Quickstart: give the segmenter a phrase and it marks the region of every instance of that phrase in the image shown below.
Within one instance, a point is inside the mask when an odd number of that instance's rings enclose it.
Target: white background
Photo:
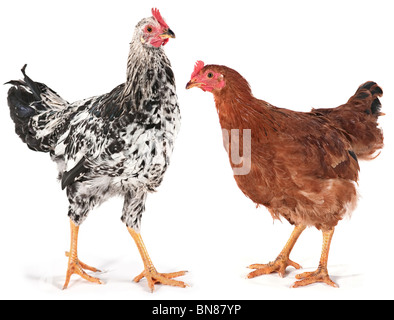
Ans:
[[[7,299],[338,299],[393,298],[393,199],[394,129],[393,7],[390,1],[193,1],[35,1],[2,1],[0,5],[1,54],[0,63],[0,83],[21,77],[20,68],[28,62],[27,72],[33,79],[47,84],[70,102],[106,92],[124,81],[129,44],[136,22],[150,14],[151,7],[158,7],[176,36],[165,48],[174,70],[182,116],[182,126],[170,167],[158,193],[149,195],[142,223],[142,234],[153,261],[160,272],[190,270],[182,279],[191,286],[185,289],[157,285],[154,293],[150,294],[145,279],[137,284],[131,281],[142,269],[142,262],[133,241],[121,221],[122,199],[112,199],[91,213],[80,229],[79,254],[81,260],[106,271],[99,275],[106,285],[93,285],[73,275],[69,288],[61,291],[68,262],[63,252],[69,248],[69,225],[66,196],[56,179],[56,167],[47,154],[31,152],[16,136],[6,103],[7,85],[0,88],[1,183],[0,234],[0,299]],[[293,229],[287,222],[273,221],[265,207],[257,208],[236,186],[221,140],[221,132],[212,96],[197,89],[186,91],[185,86],[198,58],[207,63],[224,64],[237,70],[250,82],[254,95],[277,106],[303,111],[316,107],[334,107],[347,101],[361,83],[372,79],[382,86],[385,94],[381,100],[386,115],[381,121],[385,136],[385,148],[375,161],[361,164],[358,207],[350,219],[344,219],[336,229],[329,258],[329,273],[340,288],[336,289],[320,284],[297,289],[289,289],[298,272],[290,267],[284,280],[276,274],[247,280],[247,264],[267,262],[275,259]],[[317,268],[321,246],[321,233],[312,228],[305,230],[290,257],[309,271]]]

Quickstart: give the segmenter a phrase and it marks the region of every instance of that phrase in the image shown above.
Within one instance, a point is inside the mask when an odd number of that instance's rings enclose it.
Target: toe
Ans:
[[[330,279],[327,270],[321,270],[319,269],[313,272],[306,272],[296,275],[296,279],[300,279],[301,280],[295,282],[292,286],[294,288],[300,287],[319,282],[322,282],[333,287],[338,288],[338,285]]]
[[[170,273],[159,273],[155,270],[148,271],[144,270],[141,274],[134,278],[134,282],[138,282],[144,277],[146,278],[151,292],[155,291],[154,290],[154,285],[158,283],[165,285],[175,286],[184,288],[188,286],[187,284],[181,281],[175,280],[173,278],[185,275],[187,271],[182,271]]]

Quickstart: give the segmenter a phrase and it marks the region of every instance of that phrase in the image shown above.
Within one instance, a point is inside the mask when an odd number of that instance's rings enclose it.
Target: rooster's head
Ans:
[[[138,32],[138,36],[142,44],[158,48],[161,46],[166,44],[169,40],[169,38],[175,38],[175,33],[171,30],[162,17],[158,9],[154,8],[152,10],[152,17],[141,20],[136,27],[136,31]]]

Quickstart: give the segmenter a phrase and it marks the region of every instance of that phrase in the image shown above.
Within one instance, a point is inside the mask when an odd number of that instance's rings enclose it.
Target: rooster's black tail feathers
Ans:
[[[48,150],[41,145],[41,139],[37,139],[34,130],[31,125],[30,120],[33,116],[37,115],[37,110],[44,109],[40,102],[41,101],[39,84],[30,79],[25,73],[26,65],[21,69],[24,76],[24,80],[13,80],[6,83],[12,85],[8,92],[8,104],[10,111],[11,118],[15,124],[15,130],[17,134],[28,147],[33,150],[47,152]]]

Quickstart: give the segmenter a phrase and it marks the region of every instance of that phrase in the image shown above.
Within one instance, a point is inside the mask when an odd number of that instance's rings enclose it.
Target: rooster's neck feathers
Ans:
[[[175,79],[172,71],[170,62],[166,55],[161,47],[157,48],[145,45],[142,43],[138,33],[135,33],[130,46],[130,51],[127,64],[127,77],[123,92],[120,96],[121,102],[126,109],[132,106],[133,111],[144,111],[148,98],[152,101],[152,97],[158,100],[165,98],[162,95],[165,90],[160,90],[163,85],[175,93]]]

